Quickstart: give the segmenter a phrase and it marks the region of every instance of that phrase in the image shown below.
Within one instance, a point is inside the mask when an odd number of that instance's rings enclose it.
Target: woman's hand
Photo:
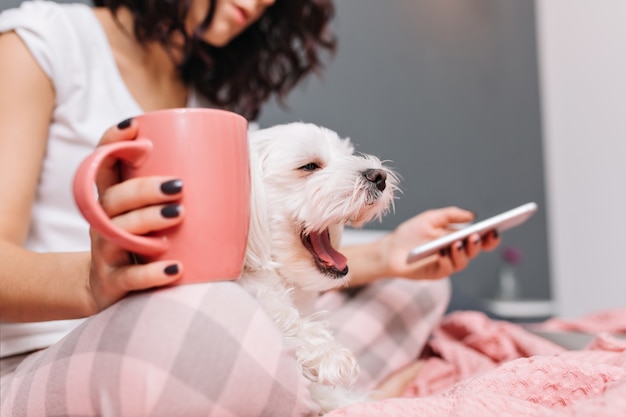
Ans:
[[[475,216],[472,212],[455,207],[448,207],[424,212],[404,222],[393,231],[379,240],[365,245],[342,249],[348,257],[352,275],[351,286],[363,285],[381,278],[402,277],[412,279],[440,279],[462,270],[483,250],[493,250],[500,242],[499,237],[495,231],[483,237],[477,234],[470,235],[466,240],[454,242],[447,250],[410,264],[406,262],[409,251],[416,246],[427,242],[452,232],[451,226],[456,223],[464,223],[473,221]]]
[[[480,234],[474,234],[463,240],[454,242],[451,246],[437,254],[420,261],[410,264],[405,263],[410,250],[417,245],[422,244],[452,232],[451,226],[456,223],[464,223],[473,221],[475,216],[472,212],[455,207],[448,207],[424,212],[404,222],[393,232],[382,239],[379,246],[383,252],[388,263],[387,267],[390,275],[415,279],[437,279],[445,277],[462,270],[483,250],[493,250],[499,243],[499,237],[495,231],[481,238]]]
[[[118,161],[111,158],[104,162],[96,180],[100,202],[104,210],[116,226],[128,232],[140,235],[174,226],[182,221],[184,213],[181,206],[177,202],[182,194],[182,182],[175,178],[167,177],[145,177],[119,182]],[[178,279],[182,271],[182,265],[175,260],[164,260],[143,264],[133,264],[131,253],[110,242],[92,228],[90,232],[91,242],[91,261],[88,286],[93,299],[95,312],[100,311],[124,297],[128,292],[166,285]],[[101,140],[100,145],[123,140],[133,140],[137,134],[136,122],[128,120],[107,130]]]

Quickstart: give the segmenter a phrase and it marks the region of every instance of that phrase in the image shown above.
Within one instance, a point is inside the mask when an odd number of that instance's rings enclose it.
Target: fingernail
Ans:
[[[164,273],[167,275],[174,275],[178,274],[179,270],[178,264],[173,264],[164,268]]]
[[[118,123],[117,128],[121,130],[128,128],[131,124],[133,119],[131,118],[127,119],[122,121],[123,122]]]
[[[180,214],[180,205],[178,204],[171,204],[173,205],[168,205],[162,208],[161,211],[161,215],[166,218],[174,218],[179,216]]]
[[[479,237],[477,237],[473,239],[473,244],[477,245],[478,244],[481,242],[481,238]]]
[[[179,179],[174,179],[176,180],[172,180],[162,183],[160,187],[160,188],[163,193],[167,195],[172,195],[181,192],[183,186],[183,182]]]
[[[455,246],[455,247],[457,251],[461,251],[462,250],[464,245],[463,244],[462,242],[458,242]]]

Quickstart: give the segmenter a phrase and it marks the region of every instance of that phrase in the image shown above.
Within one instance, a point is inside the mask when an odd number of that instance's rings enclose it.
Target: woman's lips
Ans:
[[[234,12],[233,14],[236,22],[237,23],[241,25],[245,25],[248,21],[250,13],[245,9],[235,5],[233,6]]]

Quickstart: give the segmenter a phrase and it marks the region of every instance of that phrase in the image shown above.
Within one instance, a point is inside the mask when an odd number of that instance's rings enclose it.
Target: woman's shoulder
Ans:
[[[67,3],[63,4],[52,1],[44,0],[31,0],[23,2],[19,7],[6,10],[0,13],[0,33],[13,30],[18,32],[22,31],[45,39],[58,39],[63,42],[65,37],[76,36],[77,29],[84,27],[86,21],[92,13],[91,8],[85,4],[79,3]]]
[[[83,60],[85,51],[93,47],[94,29],[94,19],[91,7],[81,3],[63,4],[45,0],[30,0],[24,2],[18,7],[0,13],[0,32],[15,31],[24,43],[48,77],[55,83],[55,87],[62,89],[63,79],[67,78],[70,73],[69,68],[75,70],[80,67],[80,60]]]

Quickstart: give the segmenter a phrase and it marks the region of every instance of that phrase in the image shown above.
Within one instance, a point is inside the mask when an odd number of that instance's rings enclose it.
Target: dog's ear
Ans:
[[[248,235],[247,247],[244,266],[246,270],[251,271],[265,270],[271,267],[271,246],[272,242],[269,224],[269,218],[263,180],[263,174],[260,160],[257,149],[250,143],[251,192],[251,214]]]

